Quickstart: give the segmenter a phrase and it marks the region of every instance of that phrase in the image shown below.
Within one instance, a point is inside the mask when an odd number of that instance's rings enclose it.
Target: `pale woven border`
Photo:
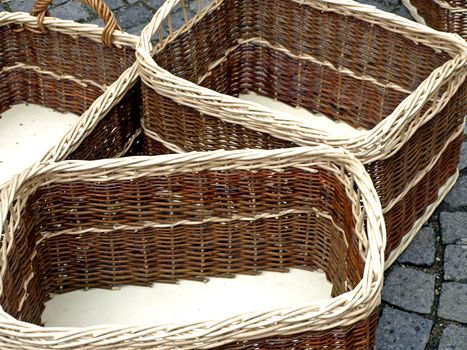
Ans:
[[[181,0],[168,0],[157,12],[150,23],[143,30],[137,46],[137,59],[139,72],[144,84],[166,97],[178,103],[192,107],[203,113],[214,116],[229,123],[239,124],[256,131],[268,133],[276,137],[294,142],[298,145],[315,145],[321,143],[344,147],[354,153],[364,164],[377,160],[388,158],[395,154],[418,129],[430,120],[442,109],[467,77],[467,43],[458,36],[437,31],[395,15],[381,11],[371,6],[364,5],[348,0],[293,0],[318,9],[352,16],[380,26],[388,30],[400,33],[414,42],[447,52],[454,58],[438,68],[386,118],[372,129],[356,137],[345,135],[334,136],[325,131],[312,128],[299,122],[291,116],[276,112],[258,104],[218,93],[177,77],[158,66],[152,57],[152,53],[165,43],[171,41],[176,34],[188,30],[207,13],[219,7],[223,0],[214,0],[212,4],[201,11],[179,31],[171,34],[154,48],[151,43],[151,37],[160,31],[160,26]],[[421,116],[421,107],[432,100],[436,100],[436,104]],[[439,92],[442,86],[447,86],[446,92],[439,97]]]
[[[170,174],[206,170],[249,169],[265,169],[278,170],[288,167],[297,167],[305,171],[314,171],[311,166],[318,166],[332,172],[345,184],[347,193],[351,199],[356,223],[356,233],[361,240],[361,252],[367,258],[363,278],[354,289],[339,296],[299,307],[264,311],[232,317],[228,319],[184,325],[137,325],[131,326],[105,325],[83,328],[46,328],[18,321],[2,310],[0,312],[0,345],[2,349],[35,348],[48,349],[114,349],[119,346],[129,349],[151,348],[158,349],[206,349],[227,343],[277,335],[285,335],[350,325],[367,318],[379,304],[383,279],[384,253],[386,239],[383,215],[378,197],[369,177],[361,163],[347,151],[323,146],[272,150],[254,150],[197,152],[149,157],[134,157],[86,162],[82,161],[70,161],[46,164],[38,164],[15,177],[0,193],[0,215],[3,224],[0,228],[0,236],[4,243],[1,248],[2,276],[7,268],[7,253],[14,238],[14,231],[28,196],[35,188],[46,183],[77,181],[113,181],[129,179],[152,174]],[[365,220],[368,238],[363,230]],[[10,216],[9,223],[5,225],[8,212]],[[358,186],[358,192],[354,192],[354,185]]]
[[[454,13],[458,13],[467,12],[467,2],[465,2],[465,4],[466,6],[459,7],[450,5],[448,2],[440,0],[431,0],[434,2],[440,7],[450,11],[450,12]]]
[[[86,79],[80,79],[75,77],[71,75],[59,75],[51,71],[44,70],[44,69],[38,66],[29,65],[19,62],[11,66],[5,66],[0,68],[0,73],[5,72],[17,70],[29,70],[42,75],[47,75],[52,77],[57,80],[68,80],[73,82],[86,88],[90,85],[94,86],[103,91],[106,89],[106,86],[99,84],[94,81]]]
[[[99,43],[102,43],[101,37],[104,29],[94,24],[83,24],[68,20],[64,20],[52,17],[44,17],[44,27],[49,30],[59,32],[74,37],[85,37]],[[0,12],[0,26],[11,24],[26,25],[31,28],[39,30],[37,23],[37,18],[24,12],[5,12]],[[139,37],[115,29],[113,36],[113,43],[117,48],[128,47],[134,48]]]

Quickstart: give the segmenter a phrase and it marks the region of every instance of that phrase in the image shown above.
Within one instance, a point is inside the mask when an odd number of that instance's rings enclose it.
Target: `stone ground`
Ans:
[[[467,231],[465,227],[467,223],[467,135],[462,150],[461,175],[456,185],[433,215],[407,250],[387,272],[383,294],[383,302],[377,334],[377,350],[405,349],[418,350],[428,350],[467,349]],[[138,34],[151,17],[155,10],[162,4],[164,0],[105,0],[115,13],[122,28],[133,34]],[[66,0],[54,0],[51,15],[66,19],[73,19],[79,22],[101,23],[92,12],[79,2]],[[399,15],[411,18],[406,8],[400,4],[400,0],[361,0],[359,1]],[[33,0],[0,0],[0,10],[15,11],[30,11]]]

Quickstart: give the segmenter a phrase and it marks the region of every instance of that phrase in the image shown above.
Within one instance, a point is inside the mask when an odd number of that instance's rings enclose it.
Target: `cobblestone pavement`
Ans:
[[[433,215],[407,250],[387,272],[383,294],[383,304],[377,334],[377,350],[410,349],[414,350],[433,349],[467,349],[467,168],[467,135],[462,149],[461,175],[456,185]],[[105,0],[115,13],[122,28],[133,34],[138,34],[164,0]],[[77,1],[61,0],[54,0],[51,14],[61,18],[101,24],[94,13]],[[406,8],[401,5],[400,0],[361,0],[359,1],[399,15],[411,18]],[[15,11],[30,11],[33,0],[0,0],[0,10]]]

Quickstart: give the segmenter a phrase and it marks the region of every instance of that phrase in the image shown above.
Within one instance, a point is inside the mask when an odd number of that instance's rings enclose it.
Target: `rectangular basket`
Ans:
[[[458,34],[462,37],[467,40],[467,0],[402,0],[402,2],[406,7],[414,18],[420,23],[425,24],[438,30],[446,32],[450,32]]]
[[[398,16],[347,0],[271,0],[247,0],[184,1],[168,0],[143,31],[136,52],[142,82],[143,109],[142,126],[147,137],[177,152],[218,149],[259,148],[269,149],[322,143],[344,147],[355,154],[365,165],[375,185],[381,201],[389,234],[386,254],[388,266],[402,252],[457,178],[466,109],[467,44],[457,36],[436,31]],[[364,130],[358,136],[336,132],[270,109],[262,105],[237,98],[240,94],[252,92],[264,96]],[[151,40],[155,34],[157,41],[154,45]]]
[[[253,347],[265,349],[367,349],[374,348],[377,312],[383,280],[385,233],[383,214],[376,192],[362,164],[349,152],[324,146],[269,150],[219,151],[91,161],[64,161],[26,170],[7,185],[0,194],[1,240],[2,267],[0,277],[0,348],[5,349],[173,349],[249,349]],[[184,279],[205,280],[208,276],[231,277],[237,274],[257,274],[264,270],[286,272],[291,267],[312,270],[321,270],[332,283],[332,297],[312,304],[272,310],[262,310],[221,320],[188,324],[164,325],[100,325],[82,328],[40,327],[44,304],[52,294],[92,288],[111,288],[123,285],[147,285],[156,282],[173,282]]]
[[[83,0],[106,22],[105,28],[44,16],[51,1],[37,1],[32,11],[33,15],[20,12],[0,12],[0,113],[19,103],[31,103],[50,108],[56,111],[73,113],[81,116],[78,126],[67,134],[59,145],[44,156],[43,160],[59,160],[67,157],[85,159],[106,158],[125,154],[140,131],[140,87],[137,83],[134,50],[138,37],[116,30],[117,24],[114,16],[108,7],[100,1]],[[97,99],[110,87],[104,98]],[[124,73],[124,78],[114,83]]]

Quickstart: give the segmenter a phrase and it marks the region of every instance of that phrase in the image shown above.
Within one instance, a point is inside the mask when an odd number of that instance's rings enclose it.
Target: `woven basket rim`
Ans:
[[[352,152],[365,164],[377,160],[388,158],[399,150],[420,126],[428,122],[435,113],[416,120],[415,116],[419,109],[413,101],[422,101],[427,102],[444,83],[450,82],[450,95],[437,105],[436,112],[440,110],[460,86],[467,75],[467,43],[460,37],[450,33],[443,33],[390,13],[349,0],[291,0],[325,11],[334,12],[347,15],[351,14],[368,22],[380,25],[390,31],[401,32],[411,40],[449,53],[453,58],[436,69],[388,116],[373,128],[357,136],[333,135],[325,131],[317,129],[294,120],[292,116],[283,119],[284,114],[253,102],[246,101],[205,88],[175,75],[159,66],[151,56],[159,47],[152,48],[151,39],[165,19],[182,0],[168,0],[161,7],[143,30],[136,47],[136,52],[139,74],[143,82],[164,96],[196,109],[196,104],[202,105],[203,113],[215,116],[229,123],[240,124],[250,129],[270,134],[275,137],[293,142],[301,146],[313,145],[324,143],[337,147],[344,147]],[[203,10],[202,14],[194,19],[190,26],[203,18],[206,14],[220,6],[224,0],[213,0],[211,4]],[[213,107],[217,103],[228,107],[229,111],[224,113],[221,109]],[[382,147],[384,143],[393,147]],[[202,102],[198,102],[193,96],[197,97]],[[178,35],[179,31],[170,37]]]
[[[174,338],[188,340],[208,335],[220,343],[224,333],[218,335],[219,327],[227,327],[233,333],[229,341],[244,340],[278,334],[292,334],[310,330],[324,330],[338,326],[350,325],[369,316],[379,304],[383,280],[384,262],[384,252],[386,240],[384,221],[380,202],[371,180],[362,163],[346,150],[323,145],[315,147],[302,147],[272,150],[247,150],[198,152],[89,161],[67,161],[55,163],[38,163],[15,177],[0,193],[0,217],[2,221],[0,228],[0,236],[5,243],[2,254],[6,254],[8,240],[5,236],[4,230],[8,213],[14,202],[15,193],[21,189],[23,184],[28,181],[27,193],[33,191],[43,183],[66,182],[78,180],[83,181],[104,181],[121,180],[142,176],[149,171],[170,174],[176,170],[180,172],[188,172],[204,170],[241,169],[276,169],[299,166],[302,170],[317,165],[328,170],[331,162],[337,166],[333,172],[344,177],[347,170],[355,182],[349,182],[345,185],[363,204],[367,224],[365,248],[365,266],[362,280],[350,291],[333,298],[324,299],[309,305],[258,312],[235,316],[220,322],[203,322],[187,325],[141,326],[100,325],[82,328],[76,327],[42,327],[17,320],[5,312],[0,307],[0,333],[4,332],[26,335],[39,334],[59,340],[71,333],[75,334],[80,332],[91,334],[95,337],[115,332],[128,332],[135,333],[153,330],[155,338],[165,339],[170,345]],[[242,336],[240,329],[246,327],[248,334]],[[358,192],[354,192],[352,183],[358,186]],[[260,323],[262,328],[254,328],[255,322]],[[199,348],[206,348],[215,346],[211,344]],[[41,181],[32,182],[37,176]],[[2,265],[2,272],[7,269]]]
[[[79,23],[72,20],[68,20],[52,17],[44,17],[44,27],[51,31],[59,32],[67,35],[84,37],[102,44],[102,38],[101,38],[104,28],[100,27],[96,24]],[[36,17],[24,12],[14,12],[0,11],[0,26],[12,24],[26,25],[31,28],[39,30]],[[126,47],[135,48],[137,41],[139,37],[116,29],[113,35],[113,44],[118,48]]]

